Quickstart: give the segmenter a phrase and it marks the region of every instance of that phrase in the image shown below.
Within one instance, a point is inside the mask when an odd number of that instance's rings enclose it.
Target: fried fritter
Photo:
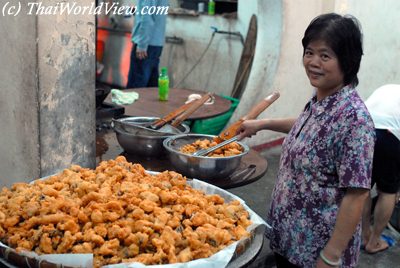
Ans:
[[[104,161],[94,170],[84,168],[74,165],[60,173],[44,180],[38,180],[31,184],[21,183],[14,184],[11,189],[3,188],[0,194],[0,240],[11,247],[21,250],[34,251],[39,254],[86,253],[94,253],[94,267],[115,263],[139,261],[145,264],[160,264],[182,262],[208,257],[237,240],[250,234],[245,229],[251,224],[248,213],[238,201],[226,203],[220,195],[207,195],[203,192],[192,188],[186,184],[186,178],[175,172],[167,171],[154,175],[148,174],[141,165],[128,163],[124,157],[120,156],[114,160]],[[199,146],[210,146],[204,140]]]

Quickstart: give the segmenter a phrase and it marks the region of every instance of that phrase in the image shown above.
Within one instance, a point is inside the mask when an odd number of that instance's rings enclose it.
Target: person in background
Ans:
[[[361,241],[361,219],[362,211],[370,189],[373,153],[375,137],[373,122],[363,102],[355,88],[358,84],[357,76],[363,52],[362,47],[362,35],[357,18],[330,13],[318,16],[308,26],[302,39],[303,51],[303,64],[310,83],[315,89],[314,95],[306,105],[298,118],[245,120],[238,131],[239,139],[251,136],[261,130],[270,130],[288,133],[283,143],[279,169],[272,196],[271,206],[266,220],[273,228],[266,231],[278,267],[355,267],[358,261]]]
[[[372,117],[375,127],[376,136],[377,138],[374,151],[372,178],[372,186],[376,183],[378,194],[377,202],[374,209],[373,226],[370,226],[371,205],[372,204],[370,195],[364,209],[363,216],[363,226],[362,231],[363,245],[367,253],[375,253],[387,249],[389,245],[381,236],[391,217],[396,201],[396,194],[400,188],[400,85],[391,84],[382,86],[374,91],[365,103]]]
[[[127,88],[150,87],[157,87],[158,83],[159,69],[159,63],[165,39],[166,21],[167,16],[165,10],[168,8],[169,2],[168,0],[138,0],[134,25],[132,33],[132,47],[128,77]],[[148,14],[155,10],[159,10],[159,14]],[[164,12],[160,12],[160,10],[164,10]]]

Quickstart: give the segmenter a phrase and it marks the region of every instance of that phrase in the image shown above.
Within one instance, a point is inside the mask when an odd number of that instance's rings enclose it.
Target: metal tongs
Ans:
[[[203,149],[195,152],[191,155],[195,156],[203,156],[208,154],[232,142],[237,141],[238,137],[237,132],[241,125],[245,120],[254,119],[273,103],[274,101],[278,99],[280,95],[279,92],[273,92],[261,101],[254,107],[243,117],[239,120],[228,127],[216,137],[214,139],[218,144],[214,146],[207,149]]]
[[[185,119],[187,118],[211,98],[213,98],[213,93],[207,93],[201,98],[181,106],[177,109],[171,112],[162,118],[158,119],[153,122],[144,122],[146,123],[135,122],[135,123],[127,121],[128,122],[113,119],[113,126],[130,134],[137,135],[161,136],[165,135],[176,134],[182,134],[182,131],[178,128]]]
[[[233,138],[226,140],[216,145],[206,149],[203,149],[199,150],[192,154],[194,156],[204,156],[226,145],[233,142],[237,141],[238,137],[239,136],[234,136]]]
[[[164,117],[159,119],[147,126],[147,128],[163,131],[164,130],[170,130],[171,127],[174,128],[178,127],[182,122],[198,109],[206,102],[213,97],[213,93],[208,93],[203,95],[200,99],[193,101],[183,105],[177,109],[173,111]],[[170,124],[168,123],[173,122]]]

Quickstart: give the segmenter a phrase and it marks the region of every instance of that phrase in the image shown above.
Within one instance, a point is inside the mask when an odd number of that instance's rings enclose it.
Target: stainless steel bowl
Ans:
[[[114,120],[113,128],[116,133],[117,139],[120,145],[127,153],[136,155],[149,156],[159,156],[166,153],[165,147],[164,149],[163,144],[164,139],[175,134],[170,133],[161,133],[154,130],[133,132],[129,132],[123,128],[123,124],[128,123],[131,125],[135,125],[136,122],[139,128],[144,128],[143,125],[147,125],[158,119],[160,119],[156,117],[129,117],[125,118]],[[186,124],[182,124],[177,128],[183,133],[187,133],[191,130]]]
[[[183,134],[166,138],[163,143],[163,144],[167,151],[171,164],[177,171],[188,177],[203,179],[219,179],[228,177],[239,165],[242,157],[249,152],[249,147],[241,142],[237,142],[243,147],[243,153],[234,156],[224,157],[217,157],[195,156],[180,152],[180,148],[185,145],[192,143],[199,139],[207,139],[212,140],[215,136],[211,135],[197,134]]]

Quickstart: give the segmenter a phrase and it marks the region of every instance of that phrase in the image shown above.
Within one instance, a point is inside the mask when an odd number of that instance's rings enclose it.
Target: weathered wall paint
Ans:
[[[2,38],[0,42],[0,61],[2,65],[0,72],[0,121],[2,125],[0,139],[0,186],[10,186],[13,182],[27,181],[56,172],[73,164],[93,167],[95,163],[95,57],[94,53],[95,29],[95,17],[90,15],[81,16],[77,15],[27,16],[27,6],[22,5],[22,10],[19,16],[1,16],[0,31]],[[79,1],[81,5],[90,5],[94,0]],[[41,1],[43,5],[54,4],[54,0]]]
[[[19,17],[9,16],[5,16],[0,18],[0,31],[1,35],[0,48],[0,122],[1,126],[0,131],[0,187],[4,185],[9,186],[16,181],[25,181],[38,176],[40,171],[39,166],[38,125],[37,83],[36,70],[37,57],[36,52],[36,17],[32,16]],[[22,12],[27,11],[23,8]]]
[[[347,13],[352,14],[358,18],[362,26],[364,41],[364,54],[361,65],[359,75],[360,84],[358,88],[361,95],[365,100],[375,89],[385,84],[400,84],[400,74],[399,70],[400,54],[400,22],[399,18],[400,10],[400,2],[395,0],[379,1],[374,1],[336,0],[335,11],[346,14]]]
[[[188,88],[214,92],[219,94],[230,95],[238,66],[243,46],[241,42],[240,37],[221,34],[216,34],[209,45],[213,32],[211,27],[215,27],[221,31],[237,31],[237,20],[224,18],[220,16],[209,16],[203,15],[195,18],[185,17],[177,17],[171,16],[168,18],[167,35],[179,37],[185,40],[183,44],[166,43],[164,47],[161,63],[162,66],[167,66],[170,71],[171,81],[172,86],[183,88]],[[197,65],[184,81],[182,80],[190,70],[197,62]],[[208,45],[210,46],[205,53],[203,58],[198,62]]]
[[[95,38],[95,17],[90,15],[60,15],[56,16],[39,16],[38,23],[38,37],[39,41],[38,52],[39,57],[40,105],[40,137],[41,159],[41,175],[45,176],[56,172],[73,164],[78,164],[88,167],[95,167]],[[79,1],[79,5],[90,5],[92,0]]]

